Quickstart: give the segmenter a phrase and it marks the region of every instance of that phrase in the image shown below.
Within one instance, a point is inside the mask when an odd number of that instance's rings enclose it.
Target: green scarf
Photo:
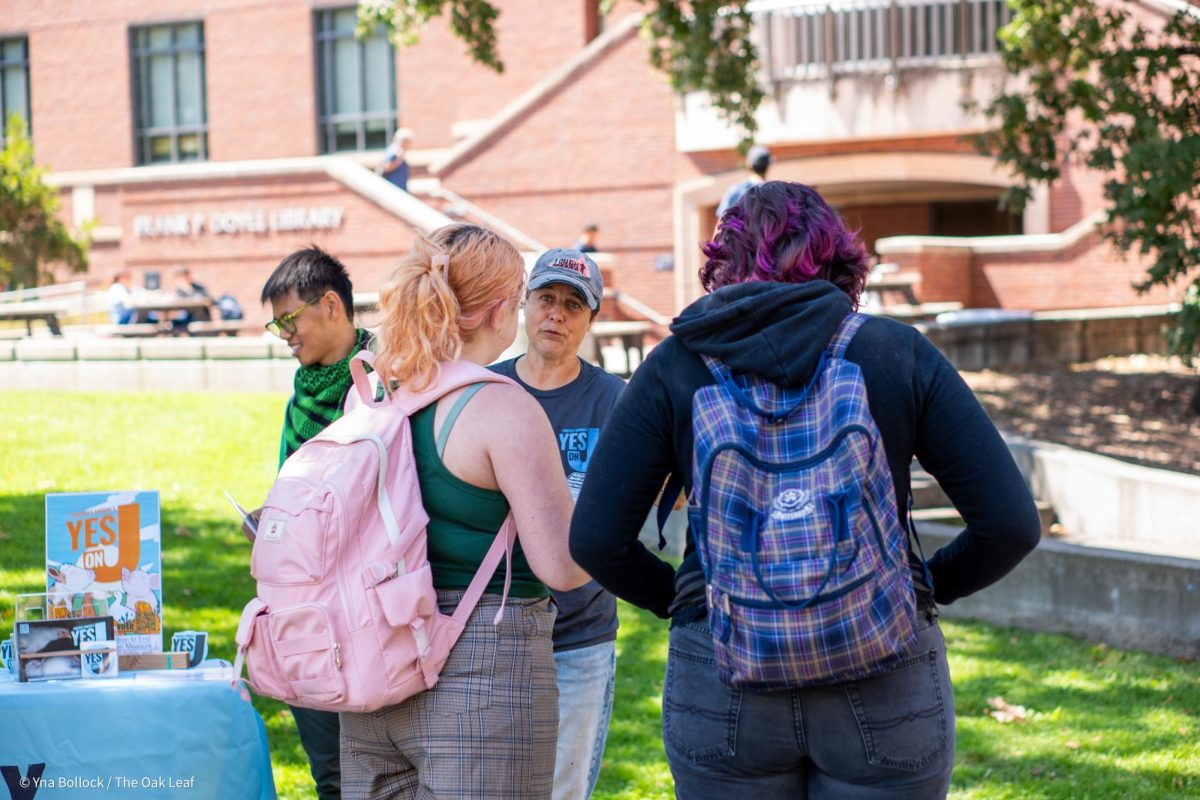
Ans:
[[[347,356],[334,364],[302,366],[295,371],[294,392],[286,408],[282,435],[279,461],[280,465],[305,442],[317,434],[342,415],[344,400],[352,382],[349,366],[350,358],[361,350],[368,349],[371,342],[371,335],[366,329],[358,329],[356,344]]]

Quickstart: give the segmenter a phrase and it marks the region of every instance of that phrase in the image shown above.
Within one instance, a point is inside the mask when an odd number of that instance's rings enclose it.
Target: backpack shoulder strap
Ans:
[[[402,405],[414,411],[460,388],[468,387],[453,405],[437,438],[437,453],[441,457],[451,428],[464,407],[474,395],[488,383],[503,383],[518,386],[514,381],[479,365],[464,361],[440,363],[437,378],[433,386],[419,395],[408,395]],[[500,604],[492,624],[497,626],[502,620],[511,584],[513,548],[519,536],[511,509],[452,616],[462,630],[503,558],[505,562],[505,581]]]
[[[514,517],[510,511],[470,584],[461,599],[453,614],[454,620],[458,623],[460,632],[466,625],[467,621],[499,565],[501,558],[505,559],[506,574],[500,605],[493,619],[493,625],[498,625],[502,620],[511,584],[513,547],[517,539],[517,531]]]
[[[857,332],[867,320],[867,315],[851,311],[842,321],[837,331],[830,340],[826,350],[829,358],[843,359],[846,350]]]
[[[448,438],[452,428],[461,412],[478,391],[484,387],[489,382],[481,381],[469,386],[456,400],[449,412],[436,438],[436,450],[439,460],[443,457]]]
[[[395,387],[391,395],[390,402],[404,413],[409,415],[458,389],[477,383],[501,383],[518,386],[513,380],[472,362],[458,361],[438,364],[438,371],[434,381],[430,386],[419,392],[412,392],[404,386]]]

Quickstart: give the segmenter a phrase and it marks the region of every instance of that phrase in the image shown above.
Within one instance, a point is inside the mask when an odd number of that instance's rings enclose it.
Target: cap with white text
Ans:
[[[579,292],[593,312],[598,311],[603,297],[603,281],[598,267],[592,259],[578,250],[562,248],[556,248],[546,252],[537,259],[530,274],[528,285],[530,291],[555,283],[566,284]]]

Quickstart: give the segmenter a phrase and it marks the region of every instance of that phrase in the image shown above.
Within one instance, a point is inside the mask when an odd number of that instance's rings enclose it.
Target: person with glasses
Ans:
[[[264,327],[287,342],[300,365],[294,377],[294,391],[286,407],[280,445],[279,465],[303,444],[341,416],[344,402],[352,382],[348,364],[352,355],[371,345],[371,333],[354,325],[352,283],[342,262],[314,246],[296,251],[283,260],[265,283],[260,300],[271,305],[274,318]],[[310,761],[311,771],[321,800],[341,798],[340,729],[338,713],[291,707],[300,739]],[[246,528],[242,529],[249,539],[254,535]]]
[[[285,340],[300,365],[294,380],[294,393],[287,404],[280,448],[280,464],[306,441],[342,415],[343,403],[350,386],[349,358],[370,343],[370,332],[354,326],[352,284],[345,268],[338,260],[313,245],[295,252],[284,259],[268,279],[262,291],[262,303],[270,303],[275,316],[266,326],[267,330]]]

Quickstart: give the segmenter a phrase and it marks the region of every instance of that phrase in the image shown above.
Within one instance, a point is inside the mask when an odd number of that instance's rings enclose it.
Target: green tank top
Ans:
[[[437,404],[433,403],[411,416],[414,453],[423,503],[430,519],[428,526],[428,552],[435,588],[466,590],[509,512],[509,503],[500,491],[486,489],[472,485],[452,474],[442,462],[434,433],[434,418]],[[533,575],[518,540],[513,551],[510,596],[527,598],[549,596],[549,589]],[[486,589],[487,593],[502,594],[505,574],[503,560]],[[443,438],[447,435],[457,415],[452,411],[443,430]]]

